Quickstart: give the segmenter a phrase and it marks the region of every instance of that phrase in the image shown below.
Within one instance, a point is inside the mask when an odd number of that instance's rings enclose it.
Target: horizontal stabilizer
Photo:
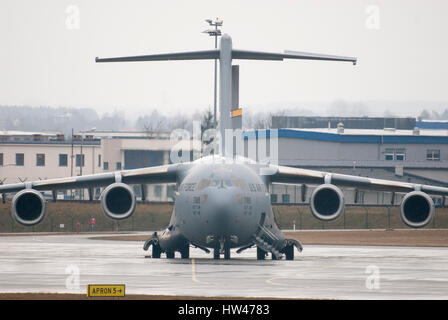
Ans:
[[[179,60],[189,60],[212,59],[219,59],[219,50],[208,50],[206,51],[194,51],[190,52],[170,53],[158,54],[135,56],[122,57],[106,58],[100,58],[96,57],[94,62],[126,62],[149,61],[156,61]]]
[[[330,61],[346,61],[356,64],[357,59],[353,57],[338,56],[294,51],[286,51],[283,53],[273,53],[257,51],[249,51],[232,49],[232,59],[264,60],[270,60],[281,61],[285,59],[325,60]],[[220,50],[207,50],[205,51],[197,51],[174,53],[170,53],[123,57],[105,58],[100,58],[96,57],[95,62],[127,62],[150,61],[188,60],[219,59],[220,57]]]

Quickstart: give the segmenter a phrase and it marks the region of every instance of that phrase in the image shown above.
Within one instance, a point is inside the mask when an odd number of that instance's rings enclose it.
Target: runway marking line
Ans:
[[[197,279],[196,274],[196,263],[194,258],[191,259],[192,271],[192,281],[198,283],[204,284],[206,285],[210,285],[210,283],[204,282]]]
[[[192,271],[192,280],[195,282],[199,282],[196,277],[195,259],[191,259]]]

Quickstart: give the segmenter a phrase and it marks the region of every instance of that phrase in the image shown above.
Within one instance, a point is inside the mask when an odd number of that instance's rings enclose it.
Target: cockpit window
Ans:
[[[198,186],[198,190],[201,190],[205,188],[210,186],[211,182],[211,180],[207,179],[203,179],[199,182]]]
[[[244,180],[241,179],[237,179],[232,181],[234,186],[235,186],[243,190],[243,191],[247,191],[247,185]]]
[[[220,186],[227,187],[237,187],[243,190],[243,191],[247,191],[247,185],[243,179],[212,179],[214,180],[208,179],[202,179],[198,184],[198,191],[202,190],[208,187],[222,187]]]
[[[265,192],[266,190],[265,185],[263,184],[250,183],[248,184],[249,186],[249,190],[252,192]]]

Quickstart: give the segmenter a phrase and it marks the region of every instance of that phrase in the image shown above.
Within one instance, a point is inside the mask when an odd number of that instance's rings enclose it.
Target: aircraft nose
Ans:
[[[216,232],[225,234],[230,225],[232,221],[233,217],[238,209],[238,197],[236,193],[228,189],[222,188],[220,189],[218,188],[207,193],[207,204],[206,208],[207,220],[211,228]]]

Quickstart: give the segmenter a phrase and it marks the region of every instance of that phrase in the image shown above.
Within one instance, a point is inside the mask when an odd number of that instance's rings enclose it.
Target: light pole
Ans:
[[[206,33],[210,35],[208,36],[214,36],[215,38],[215,49],[217,49],[217,40],[218,36],[221,36],[221,30],[217,28],[223,25],[223,20],[219,20],[217,17],[216,20],[207,19],[205,20],[210,26],[214,26],[216,28],[203,31],[203,33]],[[214,63],[214,126],[216,129],[217,123],[217,61],[215,58]]]

